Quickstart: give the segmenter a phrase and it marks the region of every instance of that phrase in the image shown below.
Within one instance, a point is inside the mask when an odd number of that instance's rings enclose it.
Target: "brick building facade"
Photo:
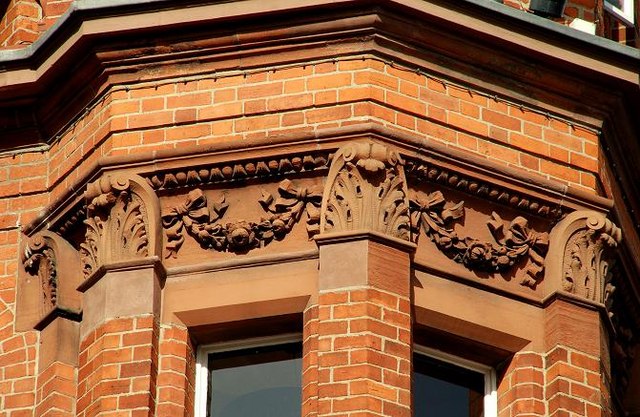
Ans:
[[[85,417],[206,416],[216,407],[216,370],[252,355],[290,355],[300,362],[297,405],[303,417],[417,416],[434,405],[419,383],[426,375],[469,389],[468,416],[640,416],[640,360],[636,357],[640,319],[640,227],[638,118],[640,53],[632,47],[638,34],[625,2],[569,0],[560,18],[529,14],[530,2],[476,0],[190,1],[14,1],[0,2],[4,15],[0,27],[0,258],[0,417],[71,416]]]

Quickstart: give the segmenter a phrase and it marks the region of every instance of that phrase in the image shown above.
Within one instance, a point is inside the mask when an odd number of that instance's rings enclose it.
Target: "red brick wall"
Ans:
[[[597,136],[592,132],[555,117],[497,99],[464,85],[372,59],[358,59],[301,65],[283,69],[262,68],[248,73],[206,75],[199,79],[175,78],[158,85],[154,83],[112,88],[55,139],[50,149],[0,157],[0,417],[45,415],[55,403],[60,415],[94,416],[191,415],[193,410],[194,350],[186,329],[157,323],[151,316],[118,318],[103,324],[82,341],[78,369],[56,362],[45,370],[37,369],[38,334],[34,331],[18,333],[13,330],[20,228],[36,218],[47,205],[64,195],[102,156],[132,154],[226,141],[242,144],[243,140],[287,133],[319,132],[325,129],[373,122],[464,150],[502,164],[595,192],[599,160]],[[303,417],[338,414],[364,409],[372,415],[410,416],[411,328],[410,296],[373,288],[338,291],[326,291],[305,312],[304,334]],[[594,364],[598,356],[565,345],[547,353],[523,353],[516,355],[500,381],[500,417],[521,415],[598,416],[601,374]],[[2,46],[35,40],[40,15],[34,2],[12,0],[0,37]],[[47,19],[63,11],[68,2],[47,2],[44,7]],[[167,77],[177,69],[164,67]],[[77,380],[77,393],[68,387]],[[585,10],[576,13],[589,21]],[[9,19],[11,12],[24,17]]]
[[[236,141],[287,133],[317,132],[323,129],[369,122],[390,126],[481,155],[493,160],[591,190],[595,189],[595,174],[598,168],[598,139],[595,133],[516,105],[510,105],[461,86],[396,68],[377,60],[356,59],[343,62],[301,66],[280,70],[267,69],[249,75],[209,76],[204,79],[113,90],[83,118],[62,134],[49,153],[50,184],[56,184],[52,196],[56,198],[73,184],[99,156],[137,153],[224,141]]]
[[[10,0],[9,4],[4,15],[0,21],[0,49],[5,48],[16,48],[23,47],[34,42],[40,36],[39,23],[42,18],[42,9],[36,0]]]
[[[158,360],[158,324],[150,314],[146,316],[119,318],[108,321],[93,331],[81,342],[79,359],[77,417],[105,416],[112,415],[138,417],[155,415]]]

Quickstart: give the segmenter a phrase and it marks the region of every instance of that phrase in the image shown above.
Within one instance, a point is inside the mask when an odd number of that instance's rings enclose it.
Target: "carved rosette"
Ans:
[[[80,261],[78,253],[70,244],[57,234],[45,230],[29,238],[24,243],[20,259],[22,266],[18,283],[17,318],[17,328],[24,330],[35,327],[57,311],[64,311],[68,313],[79,313],[81,308],[80,303],[80,296],[76,289],[81,282]]]
[[[84,222],[86,226],[85,241],[79,246],[85,278],[91,275],[99,266],[109,263],[156,255],[159,253],[156,235],[158,227],[156,223],[159,211],[157,198],[145,180],[136,176],[121,176],[107,175],[88,186],[85,195],[87,206],[87,218]]]
[[[228,206],[222,196],[210,205],[204,192],[200,188],[190,191],[183,203],[162,212],[162,221],[167,240],[165,257],[175,257],[185,240],[184,232],[193,237],[203,248],[221,251],[244,253],[252,249],[266,246],[274,240],[282,240],[300,220],[304,212],[307,211],[307,230],[311,236],[317,233],[318,229],[321,194],[317,187],[299,187],[289,180],[283,180],[278,187],[279,196],[275,197],[264,191],[258,201],[268,215],[258,221],[239,220],[227,223],[218,222],[224,215]]]
[[[583,298],[610,306],[615,288],[612,284],[612,279],[609,268],[612,251],[621,242],[621,230],[612,222],[599,213],[588,211],[579,211],[570,214],[554,228],[551,235],[552,247],[555,253],[562,254],[557,258],[550,258],[548,268],[556,282],[555,289],[574,294]]]
[[[435,243],[437,248],[450,258],[472,270],[482,272],[506,272],[523,259],[529,259],[520,280],[521,284],[534,289],[543,277],[544,259],[547,252],[549,237],[547,233],[538,233],[530,228],[526,219],[519,216],[510,222],[508,227],[505,231],[505,223],[497,213],[493,212],[490,220],[486,222],[495,242],[489,242],[466,236],[459,236],[453,227],[453,221],[464,217],[464,202],[447,203],[440,190],[429,194],[418,193],[411,200],[411,213],[412,227],[416,240],[421,230]]]
[[[409,202],[407,195],[407,186],[403,166],[403,161],[397,152],[379,144],[373,143],[354,143],[342,147],[334,156],[323,195],[320,224],[321,233],[361,230],[371,230],[405,240],[410,240]]]

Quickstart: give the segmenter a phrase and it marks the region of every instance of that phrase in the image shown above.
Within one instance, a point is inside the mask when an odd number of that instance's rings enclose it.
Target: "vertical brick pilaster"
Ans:
[[[411,328],[409,246],[392,246],[383,239],[373,241],[367,234],[334,241],[330,238],[320,240],[320,268],[318,305],[317,376],[317,416],[336,416],[356,413],[363,416],[411,416]]]
[[[498,392],[498,407],[499,417],[525,416],[546,416],[546,408],[544,395],[545,385],[544,355],[534,352],[521,352],[514,355],[499,381]]]
[[[604,359],[607,354],[607,348],[602,344],[600,319],[597,311],[562,300],[556,300],[546,308],[546,341],[547,351],[545,363],[545,396],[548,403],[548,416],[553,417],[598,417],[611,415],[608,389],[604,375],[608,374],[607,367],[608,360]]]
[[[159,364],[157,388],[157,417],[173,417],[180,416],[189,417],[193,415],[194,408],[195,360],[194,348],[190,340],[187,329],[173,325],[168,325],[162,327],[159,349]]]
[[[84,289],[84,315],[82,324],[79,363],[77,417],[105,416],[122,417],[155,417],[158,369],[158,365],[160,277],[154,261],[148,264],[131,265],[116,269],[108,269],[91,285]]]
[[[62,317],[55,317],[41,332],[39,355],[39,370],[37,378],[35,417],[42,417],[53,416],[60,417],[75,417],[76,412],[77,388],[79,322]]]
[[[317,404],[318,406],[318,306],[314,304],[309,306],[305,311],[303,315],[303,356],[302,361],[303,365],[302,384],[302,417],[316,417],[318,414]]]
[[[36,396],[37,405],[35,409],[35,416],[40,417],[75,417],[77,373],[77,367],[63,362],[54,362],[41,372],[38,377]]]

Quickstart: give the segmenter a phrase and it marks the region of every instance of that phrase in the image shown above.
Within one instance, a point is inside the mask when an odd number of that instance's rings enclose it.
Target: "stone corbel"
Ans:
[[[320,234],[328,233],[358,231],[370,231],[409,241],[411,232],[407,186],[402,159],[397,152],[377,143],[352,143],[343,147],[334,155],[323,194],[320,222]]]
[[[85,240],[80,246],[83,274],[86,279],[102,266],[125,261],[130,261],[143,258],[160,257],[162,249],[159,200],[144,178],[134,175],[126,175],[108,174],[88,185],[85,195],[87,206],[87,212]]]
[[[72,245],[54,232],[43,231],[25,240],[21,253],[18,283],[16,329],[22,331],[34,329],[40,330],[57,317],[61,316],[73,319],[78,319],[81,312],[81,295],[76,289],[82,280],[81,265],[79,254]]]
[[[611,221],[606,218],[603,214],[592,211],[577,211],[568,215],[554,227],[550,235],[550,241],[549,254],[545,262],[547,295],[557,292],[564,292],[599,304],[610,305],[610,298],[615,289],[611,283],[609,267],[612,252],[621,241],[621,230]]]

